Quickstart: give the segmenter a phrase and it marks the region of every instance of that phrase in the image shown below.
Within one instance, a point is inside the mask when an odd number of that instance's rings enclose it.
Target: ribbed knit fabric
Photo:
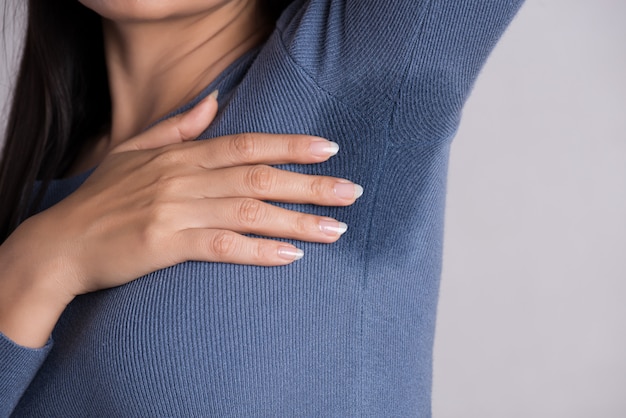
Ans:
[[[458,125],[461,109],[486,58],[521,4],[521,0],[305,0],[295,2],[282,16],[273,35],[265,44],[237,60],[193,102],[219,87],[221,113],[202,138],[245,132],[307,133],[322,136],[340,144],[340,153],[323,164],[282,166],[296,172],[344,177],[363,185],[366,193],[353,206],[342,208],[284,204],[280,206],[337,218],[351,227],[336,244],[295,243],[305,250],[305,257],[291,266],[270,268],[212,263],[189,262],[158,271],[121,287],[77,297],[62,315],[49,345],[39,351],[21,348],[0,335],[0,416],[37,417],[205,417],[430,416],[432,352],[441,262],[444,202],[449,145]],[[86,178],[88,174],[52,183],[42,210],[70,194]]]

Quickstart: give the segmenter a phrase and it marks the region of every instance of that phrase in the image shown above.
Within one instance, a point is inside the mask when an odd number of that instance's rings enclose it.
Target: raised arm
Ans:
[[[390,1],[368,0],[347,0],[343,1],[309,0],[304,8],[290,8],[278,25],[285,47],[297,65],[325,90],[347,103],[355,104],[368,117],[389,118],[394,126],[402,126],[404,131],[394,133],[398,141],[427,141],[447,138],[456,131],[461,111],[479,72],[496,43],[522,4],[524,0],[396,0]],[[307,27],[325,27],[321,33],[307,31]]]

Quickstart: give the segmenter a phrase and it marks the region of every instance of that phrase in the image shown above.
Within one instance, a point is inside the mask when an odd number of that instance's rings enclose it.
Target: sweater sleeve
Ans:
[[[18,345],[1,333],[0,334],[0,417],[8,417],[15,407],[46,358],[52,346],[51,340],[43,347],[39,349],[30,349]]]
[[[385,106],[394,126],[404,128],[399,140],[428,140],[445,139],[456,131],[462,107],[479,72],[496,43],[522,4],[523,0],[306,0],[301,7],[291,7],[282,17],[277,26],[291,58],[317,84],[340,100],[355,106],[366,115],[376,107]]]

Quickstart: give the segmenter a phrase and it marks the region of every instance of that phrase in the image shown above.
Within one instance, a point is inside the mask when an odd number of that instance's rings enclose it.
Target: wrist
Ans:
[[[67,305],[75,296],[65,288],[60,279],[63,275],[62,262],[47,254],[41,254],[37,251],[40,246],[36,240],[26,238],[27,224],[22,229],[18,228],[0,247],[0,264],[2,268],[0,275],[0,331],[19,345],[35,348],[45,345],[58,319]]]

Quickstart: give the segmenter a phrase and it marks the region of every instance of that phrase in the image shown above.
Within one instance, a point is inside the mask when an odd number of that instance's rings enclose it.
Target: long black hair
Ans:
[[[41,181],[40,196],[52,179],[63,176],[67,171],[87,141],[96,139],[109,129],[111,114],[111,103],[105,63],[104,46],[100,16],[82,5],[76,0],[28,0],[26,35],[5,133],[5,142],[0,160],[0,244],[4,241],[28,214],[29,208],[36,206],[37,196],[34,203],[31,194],[36,180]],[[271,19],[276,19],[292,0],[259,0],[263,9]]]

